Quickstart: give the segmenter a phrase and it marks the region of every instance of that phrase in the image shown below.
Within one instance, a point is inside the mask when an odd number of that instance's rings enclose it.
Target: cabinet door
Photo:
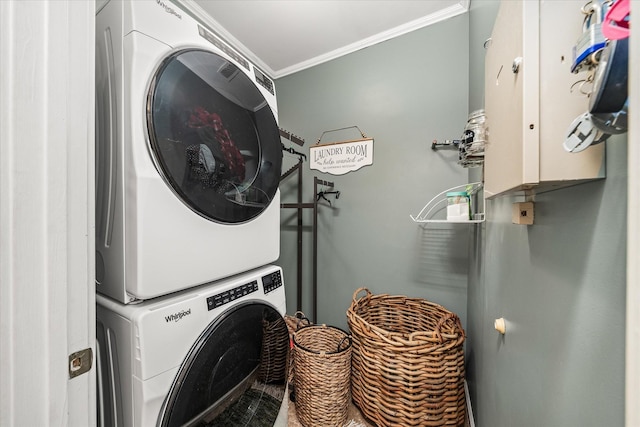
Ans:
[[[485,105],[488,139],[485,151],[485,196],[490,197],[509,192],[524,190],[546,191],[604,177],[604,144],[593,146],[580,153],[567,153],[562,146],[568,129],[575,118],[588,110],[588,98],[577,89],[571,90],[576,83],[586,78],[586,73],[571,74],[572,49],[582,32],[583,15],[580,1],[502,0],[485,58]]]
[[[537,85],[538,71],[537,38],[538,28],[538,1],[502,1],[486,54],[485,71],[485,104],[488,132],[488,142],[485,153],[485,191],[489,197],[511,189],[522,189],[524,183],[538,183],[537,155],[538,151],[538,89]]]

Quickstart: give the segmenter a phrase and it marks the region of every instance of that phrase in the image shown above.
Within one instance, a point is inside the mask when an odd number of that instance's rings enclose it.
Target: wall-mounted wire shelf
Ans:
[[[476,196],[483,187],[482,181],[473,183],[459,185],[445,190],[438,194],[429,201],[416,216],[409,215],[412,220],[417,223],[460,223],[464,224],[475,223],[480,223],[485,221],[485,199],[482,194]],[[446,193],[455,191],[466,191],[469,195],[471,201],[472,219],[468,220],[453,221],[444,219],[433,219],[436,213],[443,209],[446,210],[447,202]]]

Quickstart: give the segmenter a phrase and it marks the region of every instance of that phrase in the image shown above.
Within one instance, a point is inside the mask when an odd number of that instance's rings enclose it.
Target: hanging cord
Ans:
[[[316,144],[320,144],[320,142],[323,136],[328,133],[345,130],[350,129],[354,129],[354,128],[358,130],[362,138],[367,138],[367,136],[362,132],[358,126],[348,126],[350,127],[346,127],[325,131],[323,132],[320,137],[317,141]]]

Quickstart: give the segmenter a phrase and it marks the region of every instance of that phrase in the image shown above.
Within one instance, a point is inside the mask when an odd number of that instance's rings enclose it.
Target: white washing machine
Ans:
[[[280,197],[278,186],[281,172],[282,152],[277,120],[276,96],[273,82],[250,62],[208,28],[168,0],[113,0],[100,5],[96,18],[96,267],[97,291],[125,304],[153,298],[243,272],[275,261],[279,257]]]
[[[285,311],[285,295],[281,269],[275,266],[266,266],[222,281],[136,304],[123,305],[98,294],[97,326],[98,426],[186,426],[229,425],[237,426],[268,425],[287,426],[286,357],[289,341],[287,328],[283,318]]]

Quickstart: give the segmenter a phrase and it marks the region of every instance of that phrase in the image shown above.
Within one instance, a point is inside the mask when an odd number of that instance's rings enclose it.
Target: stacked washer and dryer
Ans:
[[[282,393],[268,392],[275,377],[263,375],[265,367],[278,365],[275,351],[265,352],[266,325],[282,325],[286,307],[281,268],[270,264],[279,257],[281,145],[278,127],[274,82],[211,29],[169,0],[112,0],[99,4],[96,17],[96,244],[98,391],[99,426],[155,426],[212,425],[251,389],[275,398],[281,405],[275,424],[286,422]],[[251,425],[256,411],[248,409],[234,425]],[[285,326],[278,326],[277,339],[289,342]]]

